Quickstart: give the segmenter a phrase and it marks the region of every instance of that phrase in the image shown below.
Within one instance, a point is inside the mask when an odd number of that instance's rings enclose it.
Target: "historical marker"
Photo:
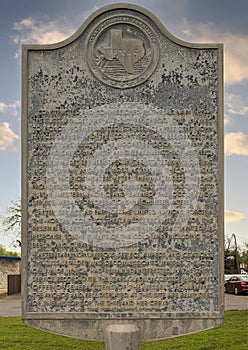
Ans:
[[[60,43],[51,45],[31,45],[23,47],[23,192],[22,196],[23,210],[23,319],[26,324],[47,331],[80,338],[103,340],[108,326],[109,332],[116,332],[115,324],[133,325],[141,340],[166,338],[199,331],[219,325],[223,318],[223,120],[222,44],[190,44],[173,37],[151,13],[137,6],[120,4],[105,7],[92,15],[72,37]]]

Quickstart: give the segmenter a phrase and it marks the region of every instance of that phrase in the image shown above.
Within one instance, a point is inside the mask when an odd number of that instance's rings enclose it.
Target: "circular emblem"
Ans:
[[[98,24],[92,31],[88,40],[87,55],[87,59],[89,67],[94,76],[103,83],[116,88],[127,88],[136,86],[142,83],[149,78],[156,68],[159,58],[159,47],[157,38],[153,29],[144,21],[134,16],[126,15],[124,16],[116,16],[106,19]]]

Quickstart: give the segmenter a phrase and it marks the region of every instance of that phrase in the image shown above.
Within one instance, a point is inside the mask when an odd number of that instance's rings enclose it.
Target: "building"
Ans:
[[[0,254],[0,289],[8,289],[8,275],[20,275],[21,271],[21,258],[17,256],[1,256]]]

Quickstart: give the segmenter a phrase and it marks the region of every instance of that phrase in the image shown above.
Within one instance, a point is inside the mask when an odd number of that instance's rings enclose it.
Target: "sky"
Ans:
[[[248,167],[248,0],[155,0],[125,1],[125,2],[139,5],[151,11],[164,25],[171,33],[181,39],[195,43],[224,43],[224,83],[225,158],[225,236],[230,237],[234,233],[241,248],[244,242],[248,242],[248,207],[247,203],[248,193],[247,179]],[[3,233],[1,222],[11,201],[19,198],[21,191],[21,151],[20,147],[21,131],[21,44],[46,44],[58,42],[69,37],[79,28],[87,17],[98,9],[106,5],[118,1],[96,0],[2,0],[0,6],[0,177],[0,243],[8,249],[14,250],[10,238]]]

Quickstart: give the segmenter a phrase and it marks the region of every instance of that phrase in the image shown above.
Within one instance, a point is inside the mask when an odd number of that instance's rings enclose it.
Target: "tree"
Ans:
[[[11,201],[11,205],[7,208],[6,212],[5,217],[2,222],[2,225],[5,233],[13,237],[14,246],[17,247],[21,245],[21,201],[22,200],[18,199],[14,201]]]
[[[240,271],[240,266],[241,264],[245,266],[245,270],[247,270],[248,272],[248,242],[245,242],[243,248],[237,245],[236,235],[233,233],[230,237],[226,237],[225,240],[225,273],[228,274],[240,274],[241,270]]]
[[[240,254],[240,261],[244,266],[245,269],[248,273],[248,242],[245,242],[244,247]]]

